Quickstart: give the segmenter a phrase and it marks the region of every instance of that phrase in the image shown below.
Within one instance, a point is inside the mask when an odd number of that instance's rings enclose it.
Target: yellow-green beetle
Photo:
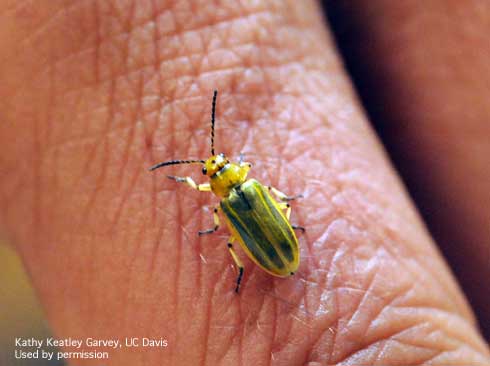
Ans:
[[[218,230],[220,222],[218,214],[220,210],[224,213],[225,220],[232,234],[228,242],[229,251],[238,268],[239,273],[237,278],[235,291],[238,293],[243,274],[243,266],[233,247],[233,243],[237,240],[248,256],[261,268],[274,276],[283,277],[293,275],[299,265],[299,252],[298,241],[293,229],[306,230],[302,227],[291,225],[289,219],[291,208],[287,202],[300,196],[290,197],[272,187],[265,187],[255,179],[246,180],[251,164],[243,161],[241,156],[238,163],[230,162],[223,153],[215,154],[214,145],[214,131],[217,91],[214,91],[212,104],[211,127],[211,156],[206,160],[173,160],[159,163],[151,167],[150,171],[166,166],[180,164],[203,164],[202,173],[210,178],[210,183],[196,184],[191,177],[166,176],[169,178],[186,184],[200,191],[211,191],[221,199],[220,204],[215,207],[213,213],[214,225],[212,229],[199,231],[199,235],[210,234]],[[279,203],[271,196],[270,191],[278,198]]]

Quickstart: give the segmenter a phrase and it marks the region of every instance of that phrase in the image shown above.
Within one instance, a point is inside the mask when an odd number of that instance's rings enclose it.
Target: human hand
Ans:
[[[113,352],[106,365],[227,365],[236,363],[261,365],[388,364],[489,364],[489,352],[476,327],[474,315],[408,197],[367,122],[314,2],[265,2],[254,4],[217,4],[176,1],[171,3],[74,2],[69,6],[47,2],[4,4],[0,33],[2,42],[0,142],[2,146],[0,194],[0,220],[3,230],[21,254],[57,336],[81,338],[166,337],[169,344],[165,349],[152,348],[122,349]],[[207,157],[211,90],[219,89],[216,139],[218,148],[231,156],[243,151],[255,165],[249,175],[289,193],[304,193],[304,198],[293,205],[293,220],[308,228],[300,238],[302,261],[297,275],[287,279],[272,278],[244,258],[245,276],[239,296],[233,292],[236,273],[226,248],[226,231],[200,239],[196,233],[213,222],[201,206],[216,203],[216,199],[165,179],[165,172],[147,173],[147,168],[158,161],[182,157]],[[200,172],[186,166],[169,168],[168,174],[201,178]],[[409,115],[417,118],[414,105]]]

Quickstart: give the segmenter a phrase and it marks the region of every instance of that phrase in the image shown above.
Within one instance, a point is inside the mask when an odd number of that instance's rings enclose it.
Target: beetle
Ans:
[[[213,94],[211,120],[211,156],[206,160],[199,159],[177,160],[172,160],[159,163],[148,169],[152,171],[166,166],[182,164],[202,164],[202,174],[209,178],[209,183],[196,184],[191,177],[182,177],[167,175],[168,178],[187,185],[199,191],[212,192],[221,199],[219,204],[213,210],[214,228],[197,232],[200,236],[216,232],[220,226],[219,212],[224,213],[225,221],[231,233],[227,246],[232,257],[238,269],[235,291],[238,294],[244,271],[243,264],[235,252],[233,244],[237,241],[251,260],[262,269],[272,275],[279,277],[286,277],[294,274],[298,268],[300,260],[298,240],[295,234],[294,229],[305,231],[303,227],[290,224],[289,219],[291,211],[289,201],[303,196],[288,196],[275,188],[270,186],[266,187],[254,179],[246,179],[252,164],[244,162],[241,154],[238,163],[232,162],[223,153],[215,154],[214,143],[214,133],[217,93],[216,89]],[[271,193],[276,196],[277,200],[272,197]]]

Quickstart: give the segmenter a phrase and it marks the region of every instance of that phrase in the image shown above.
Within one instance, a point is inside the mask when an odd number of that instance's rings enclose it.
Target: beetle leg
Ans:
[[[248,170],[252,167],[252,164],[248,162],[246,162],[240,161],[239,164],[241,168],[246,168],[248,172]]]
[[[195,189],[199,191],[211,191],[211,188],[209,183],[198,184],[197,185],[191,177],[180,177],[167,175],[168,178],[174,180],[178,182],[184,183],[191,187],[191,188]]]
[[[288,221],[289,221],[290,216],[291,212],[291,207],[289,203],[285,202],[279,202],[278,204],[281,209],[285,209],[286,211],[285,215]],[[304,233],[306,230],[304,227],[296,225],[291,224],[291,227],[295,230],[300,230]]]
[[[219,208],[219,206],[216,206],[213,211],[213,213],[214,227],[210,229],[204,230],[199,231],[198,234],[199,236],[213,233],[219,229],[220,223],[218,212]]]
[[[236,285],[235,292],[238,293],[239,291],[240,284],[243,276],[244,268],[244,267],[241,261],[237,255],[233,247],[233,243],[235,239],[232,235],[229,239],[229,240],[227,245],[231,255],[238,269],[239,274],[236,281]]]
[[[292,196],[289,196],[280,191],[275,188],[271,186],[268,186],[269,191],[270,191],[281,201],[285,202],[293,200],[298,198],[302,198],[304,196],[301,194],[296,195]]]
[[[287,219],[288,220],[289,220],[291,212],[291,207],[289,203],[285,202],[279,202],[278,204],[281,209],[285,209],[286,211],[285,215]]]
[[[306,230],[306,229],[302,226],[295,225],[291,225],[291,227],[295,230],[301,230],[304,234]]]

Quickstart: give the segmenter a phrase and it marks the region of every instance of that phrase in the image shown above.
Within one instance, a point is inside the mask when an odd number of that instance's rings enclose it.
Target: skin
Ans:
[[[475,316],[421,220],[362,111],[316,3],[280,1],[254,4],[177,2],[128,2],[67,2],[1,3],[0,19],[0,114],[0,143],[3,148],[0,160],[0,222],[3,233],[21,254],[56,336],[82,338],[166,337],[168,348],[123,348],[112,351],[107,365],[243,365],[464,364],[484,365],[490,362],[489,349],[477,331]],[[236,157],[241,150],[254,165],[249,175],[288,194],[303,193],[304,199],[294,203],[292,221],[308,228],[300,238],[302,262],[294,278],[277,279],[260,270],[239,252],[246,268],[240,296],[233,292],[236,273],[226,248],[227,230],[199,239],[196,231],[213,226],[211,212],[201,207],[218,203],[216,198],[165,178],[166,174],[184,176],[190,174],[200,183],[203,178],[199,166],[168,167],[150,174],[146,169],[161,160],[209,157],[209,120],[213,88],[218,90],[216,149]],[[98,360],[76,364],[100,365]]]

